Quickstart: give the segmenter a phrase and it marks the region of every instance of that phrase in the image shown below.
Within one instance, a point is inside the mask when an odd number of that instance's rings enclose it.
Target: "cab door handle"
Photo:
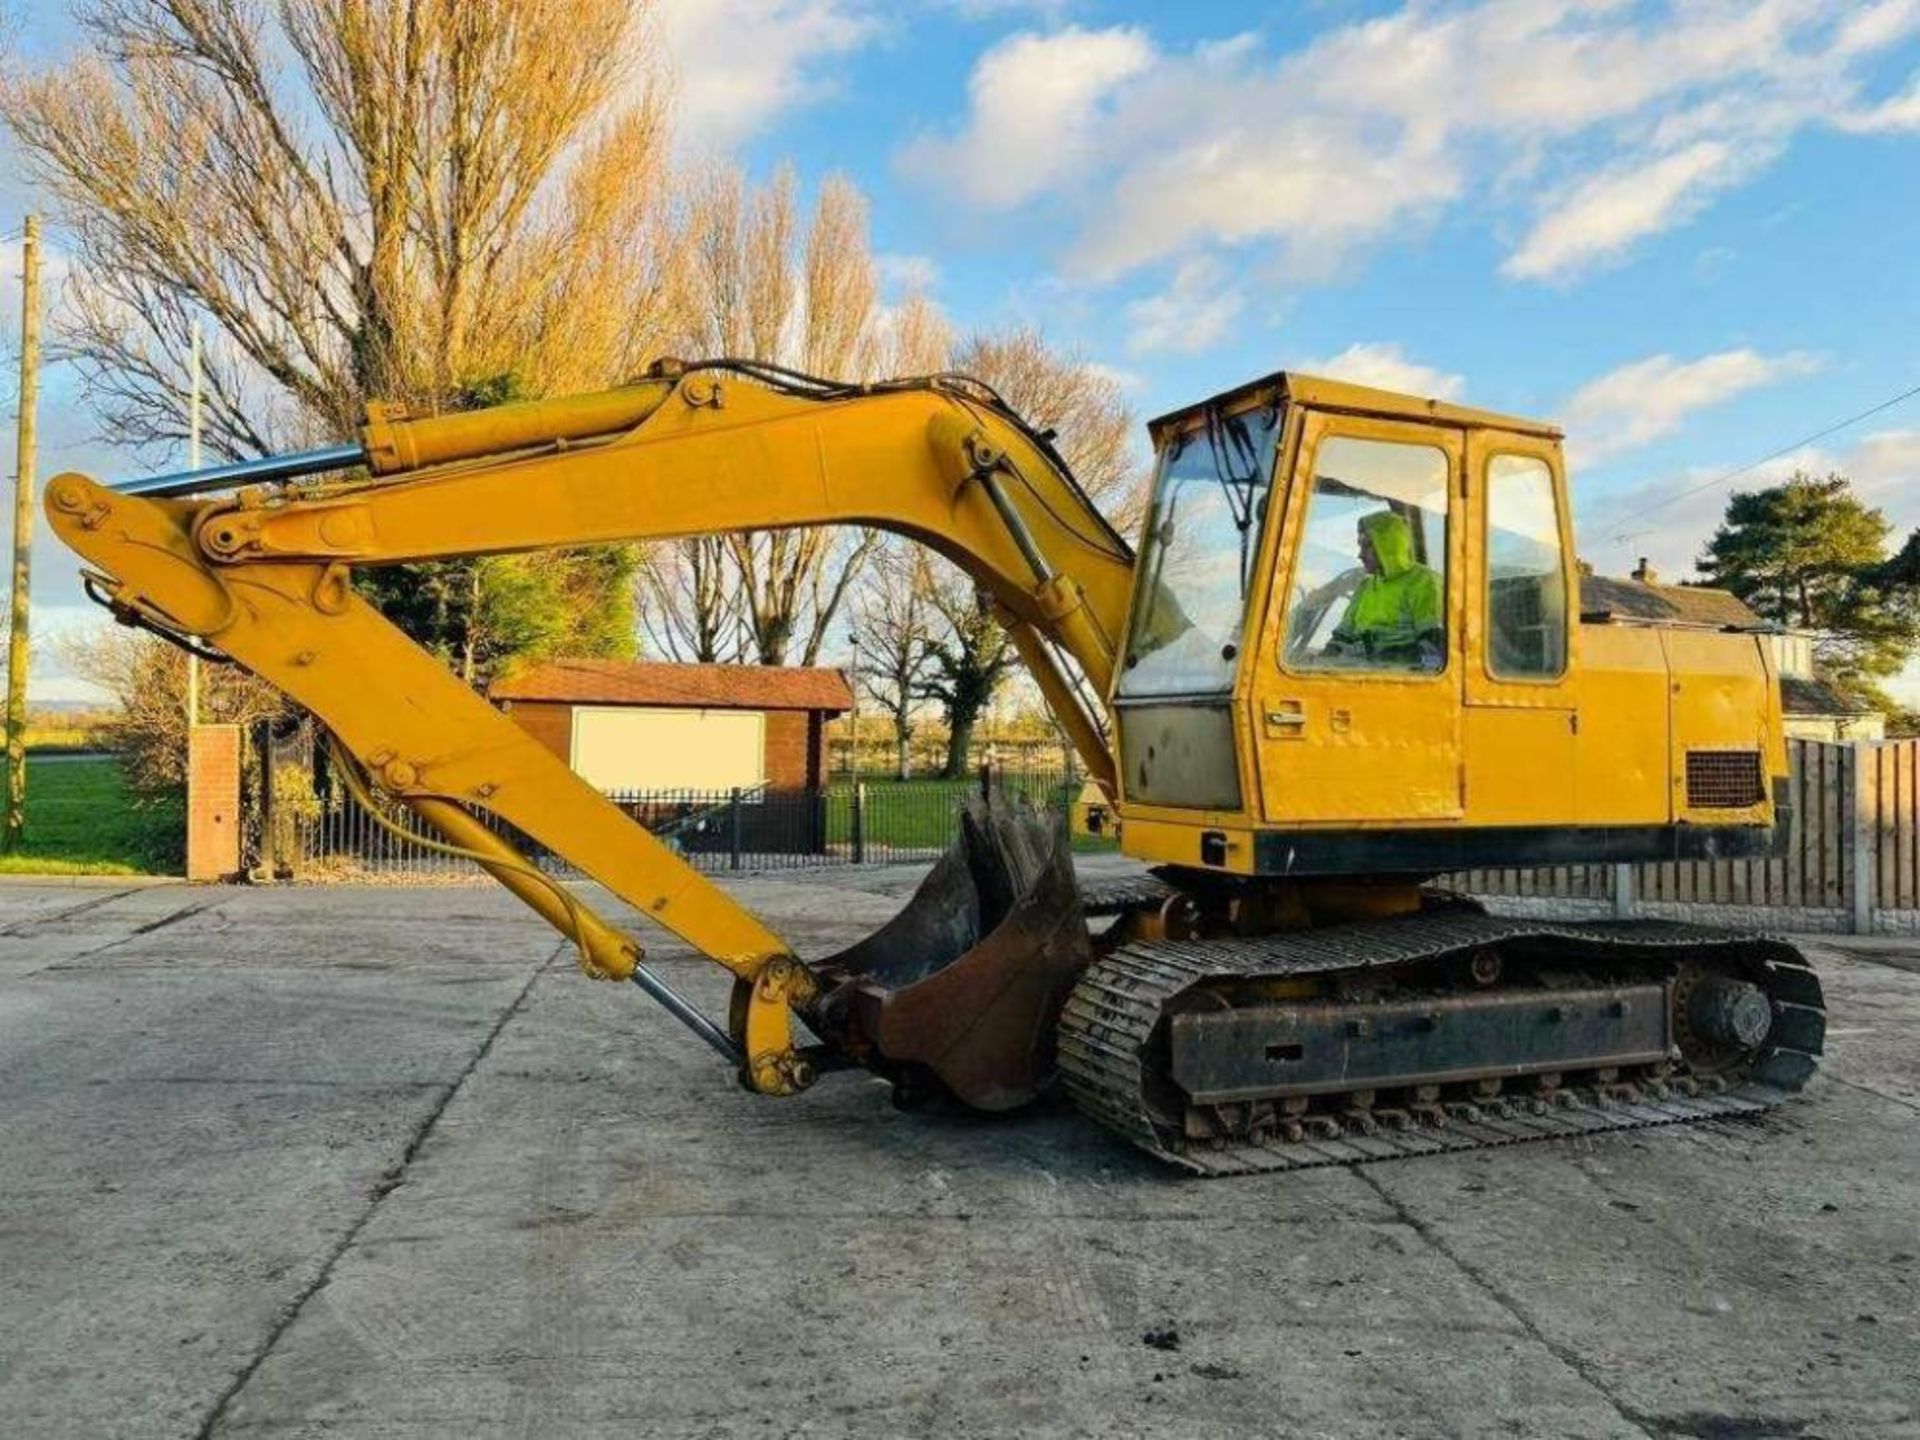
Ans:
[[[1265,732],[1269,739],[1302,739],[1309,719],[1301,702],[1283,701],[1265,707],[1263,713]]]

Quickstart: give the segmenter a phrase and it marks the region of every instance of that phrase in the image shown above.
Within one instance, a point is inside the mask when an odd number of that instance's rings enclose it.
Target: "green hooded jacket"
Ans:
[[[1406,518],[1385,509],[1365,516],[1359,523],[1371,543],[1380,568],[1360,583],[1328,649],[1336,653],[1359,654],[1409,668],[1439,668],[1444,652],[1444,619],[1443,586],[1437,573],[1414,560],[1412,531]],[[1422,640],[1427,641],[1428,655],[1422,655]]]

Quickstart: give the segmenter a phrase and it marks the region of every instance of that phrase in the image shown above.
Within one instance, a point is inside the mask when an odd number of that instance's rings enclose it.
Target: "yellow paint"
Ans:
[[[1464,591],[1460,608],[1464,641],[1463,678],[1466,814],[1474,824],[1552,826],[1577,815],[1581,679],[1577,614],[1578,575],[1558,444],[1550,437],[1504,427],[1471,429],[1467,434],[1466,521],[1473,539],[1464,552]],[[1490,651],[1490,468],[1501,459],[1533,459],[1545,465],[1552,482],[1563,594],[1571,600],[1560,618],[1567,663],[1558,675],[1523,679],[1501,674]]]
[[[1770,650],[1762,636],[1732,635],[1675,629],[1660,632],[1672,678],[1672,709],[1670,759],[1676,818],[1693,824],[1760,823],[1771,817],[1770,801],[1748,809],[1697,810],[1687,805],[1685,789],[1685,753],[1691,749],[1758,748],[1785,757],[1779,717],[1777,680],[1773,672]]]
[[[1281,507],[1282,527],[1271,527],[1264,550],[1269,574],[1284,563],[1283,582],[1274,585],[1241,683],[1253,706],[1259,819],[1283,824],[1312,825],[1456,817],[1462,811],[1459,586],[1452,586],[1447,609],[1449,652],[1444,670],[1434,673],[1319,671],[1290,665],[1283,652],[1289,602],[1302,588],[1296,577],[1319,451],[1339,439],[1374,440],[1430,448],[1444,458],[1453,510],[1457,511],[1463,435],[1450,428],[1351,414],[1308,414],[1281,464],[1296,456]],[[1449,577],[1459,574],[1464,539],[1458,517],[1450,513],[1447,533]]]
[[[1470,705],[1463,714],[1466,755],[1466,813],[1479,825],[1555,825],[1574,817],[1577,785],[1575,710]]]
[[[1156,865],[1173,865],[1196,869],[1204,868],[1200,853],[1200,836],[1207,831],[1220,831],[1227,836],[1227,864],[1205,868],[1246,875],[1253,873],[1253,839],[1256,829],[1237,816],[1219,824],[1199,823],[1190,814],[1174,820],[1146,818],[1133,809],[1123,810],[1121,849],[1128,855]]]
[[[1674,816],[1669,785],[1671,683],[1659,630],[1647,627],[1604,624],[1576,627],[1582,724],[1576,740],[1574,784],[1576,819],[1587,825],[1667,824]]]

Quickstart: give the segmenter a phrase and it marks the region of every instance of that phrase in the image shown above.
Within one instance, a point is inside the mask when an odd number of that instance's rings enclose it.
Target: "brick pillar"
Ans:
[[[237,724],[193,726],[189,734],[187,802],[187,878],[192,881],[222,881],[236,876],[241,868],[241,733]]]

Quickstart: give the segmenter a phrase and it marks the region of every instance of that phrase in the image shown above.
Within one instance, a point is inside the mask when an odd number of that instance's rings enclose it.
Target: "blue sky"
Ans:
[[[685,148],[735,156],[757,174],[790,160],[806,184],[832,169],[848,173],[872,198],[874,239],[895,288],[918,283],[964,328],[1029,322],[1123,377],[1143,418],[1278,367],[1312,368],[1567,424],[1583,554],[1604,570],[1625,571],[1641,553],[1680,576],[1717,518],[1728,487],[1681,493],[1920,382],[1920,0],[1444,3],[1145,4],[1106,0],[661,0],[657,26],[679,79]],[[1761,468],[1742,483],[1757,484],[1796,465],[1845,468],[1902,529],[1920,524],[1920,398]],[[118,473],[141,465],[86,444],[87,422],[56,375],[49,380],[45,474],[79,464]],[[80,616],[71,563],[43,545],[35,588],[51,624]],[[20,37],[30,54],[56,53],[69,41],[64,22],[34,6]],[[31,199],[16,175],[1,190],[0,231],[11,230]],[[73,688],[48,666],[41,697]],[[18,272],[17,245],[0,254],[0,271]]]

